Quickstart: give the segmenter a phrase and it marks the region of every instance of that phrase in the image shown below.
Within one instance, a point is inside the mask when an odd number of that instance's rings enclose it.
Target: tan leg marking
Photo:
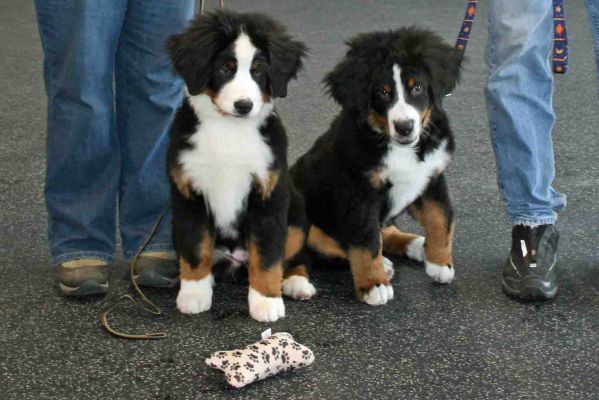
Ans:
[[[306,266],[302,264],[299,265],[290,270],[285,271],[283,279],[284,278],[285,279],[291,276],[297,275],[298,276],[302,276],[306,278],[309,278]]]
[[[268,297],[281,297],[282,293],[283,267],[282,262],[278,262],[272,266],[263,266],[262,259],[256,244],[250,241],[248,246],[249,252],[249,264],[248,268],[249,276],[249,286],[261,294]],[[267,269],[262,267],[270,267]]]
[[[349,256],[350,266],[353,277],[355,288],[358,293],[370,290],[374,286],[378,284],[389,285],[389,280],[383,266],[382,253],[382,242],[377,254],[373,255],[371,251],[363,248],[355,247],[349,249]]]
[[[199,245],[199,257],[200,261],[198,266],[193,266],[186,260],[182,257],[180,257],[180,279],[185,280],[200,280],[210,275],[212,267],[212,263],[214,248],[214,241],[210,234],[205,232]]]
[[[402,255],[406,254],[408,245],[415,239],[420,236],[409,233],[401,232],[396,226],[391,225],[382,229],[382,233],[384,248],[385,251],[396,254]]]
[[[426,260],[438,265],[445,265],[452,264],[452,241],[454,230],[453,223],[449,227],[449,222],[444,212],[439,204],[433,201],[424,200],[422,210],[412,206],[412,211],[416,219],[420,222],[424,229],[426,238],[424,249]]]
[[[192,198],[192,193],[191,182],[190,178],[185,175],[180,166],[170,170],[170,175],[177,188],[182,195],[184,197],[188,199]]]
[[[324,255],[331,257],[347,258],[347,253],[344,251],[336,240],[329,236],[319,228],[314,225],[311,225],[309,230],[308,239],[308,245],[313,249]]]
[[[303,230],[297,227],[289,226],[287,232],[287,237],[285,245],[285,259],[288,260],[297,254],[301,250],[304,245],[305,239],[305,235]]]

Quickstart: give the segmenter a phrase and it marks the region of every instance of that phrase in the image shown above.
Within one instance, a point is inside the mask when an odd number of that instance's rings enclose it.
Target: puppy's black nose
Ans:
[[[410,136],[412,133],[414,126],[414,121],[411,119],[408,120],[394,121],[394,126],[397,133],[401,136]]]
[[[234,103],[234,107],[236,112],[241,115],[245,115],[249,113],[252,109],[253,105],[252,101],[248,100],[239,100]]]

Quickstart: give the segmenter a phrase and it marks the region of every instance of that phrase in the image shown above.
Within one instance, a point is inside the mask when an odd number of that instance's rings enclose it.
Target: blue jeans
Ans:
[[[595,50],[595,54],[597,77],[597,82],[599,85],[599,0],[586,0],[589,17],[589,21],[593,38]],[[599,94],[599,86],[598,88],[598,96]]]
[[[49,237],[51,253],[56,263],[76,259],[93,257],[111,261],[116,245],[116,217],[118,212],[121,242],[125,257],[132,258],[168,200],[169,192],[165,163],[168,128],[182,97],[182,82],[173,75],[164,44],[169,35],[183,28],[193,15],[194,0],[36,0],[35,4],[44,57],[44,79],[48,99],[47,118],[47,159],[45,195],[49,219]],[[169,217],[167,217],[146,250],[172,250]]]
[[[566,198],[552,187],[555,172],[553,148],[551,134],[555,119],[552,104],[553,80],[549,59],[552,48],[553,23],[552,0],[521,1],[517,0],[496,0],[489,2],[489,36],[485,58],[490,72],[485,92],[491,137],[496,160],[499,189],[507,205],[507,213],[513,224],[548,224],[556,222],[557,212],[565,208]]]

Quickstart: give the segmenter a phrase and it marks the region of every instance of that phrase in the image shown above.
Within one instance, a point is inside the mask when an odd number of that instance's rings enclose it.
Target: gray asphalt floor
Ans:
[[[32,1],[0,0],[0,387],[1,399],[210,399],[215,398],[285,399],[599,399],[599,162],[599,103],[597,99],[592,42],[583,0],[566,2],[570,45],[570,73],[557,77],[554,104],[558,119],[554,134],[557,165],[556,187],[568,195],[568,207],[559,217],[561,288],[558,298],[546,304],[523,303],[507,298],[500,289],[500,270],[510,247],[510,229],[496,185],[495,167],[486,119],[483,90],[486,73],[483,56],[487,33],[486,2],[481,3],[468,51],[463,83],[445,103],[457,138],[457,151],[448,180],[458,219],[455,243],[456,280],[449,287],[433,284],[419,265],[398,258],[394,283],[396,298],[386,306],[372,307],[358,302],[355,298],[347,268],[318,268],[312,276],[319,293],[311,302],[286,301],[287,317],[269,326],[275,331],[286,331],[313,350],[317,359],[312,366],[235,391],[228,389],[222,377],[202,363],[210,352],[240,347],[258,340],[266,326],[249,319],[244,286],[229,283],[216,286],[212,311],[196,316],[180,315],[175,308],[176,290],[150,290],[146,292],[165,312],[154,318],[128,307],[117,312],[113,322],[123,328],[166,331],[170,336],[162,341],[126,341],[109,336],[99,325],[99,314],[107,299],[72,300],[59,297],[46,241],[46,218],[43,200],[45,121],[45,97],[42,78],[42,57]],[[401,0],[294,1],[286,0],[251,1],[227,0],[227,5],[238,10],[266,11],[279,19],[312,49],[305,70],[290,88],[288,98],[277,104],[290,136],[290,158],[295,159],[325,130],[338,108],[324,93],[320,81],[345,51],[342,41],[358,32],[416,24],[435,30],[452,43],[460,27],[467,1]],[[126,291],[125,264],[118,261],[111,272],[112,295]],[[419,228],[408,217],[398,220],[402,228],[419,232]]]

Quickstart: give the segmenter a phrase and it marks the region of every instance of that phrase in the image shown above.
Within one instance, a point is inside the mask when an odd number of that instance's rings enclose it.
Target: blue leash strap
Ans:
[[[568,47],[565,16],[563,0],[553,0],[553,16],[554,22],[553,51],[552,62],[553,72],[562,74],[567,71],[568,55]],[[478,5],[478,0],[469,0],[462,26],[454,47],[464,55],[470,36]]]

